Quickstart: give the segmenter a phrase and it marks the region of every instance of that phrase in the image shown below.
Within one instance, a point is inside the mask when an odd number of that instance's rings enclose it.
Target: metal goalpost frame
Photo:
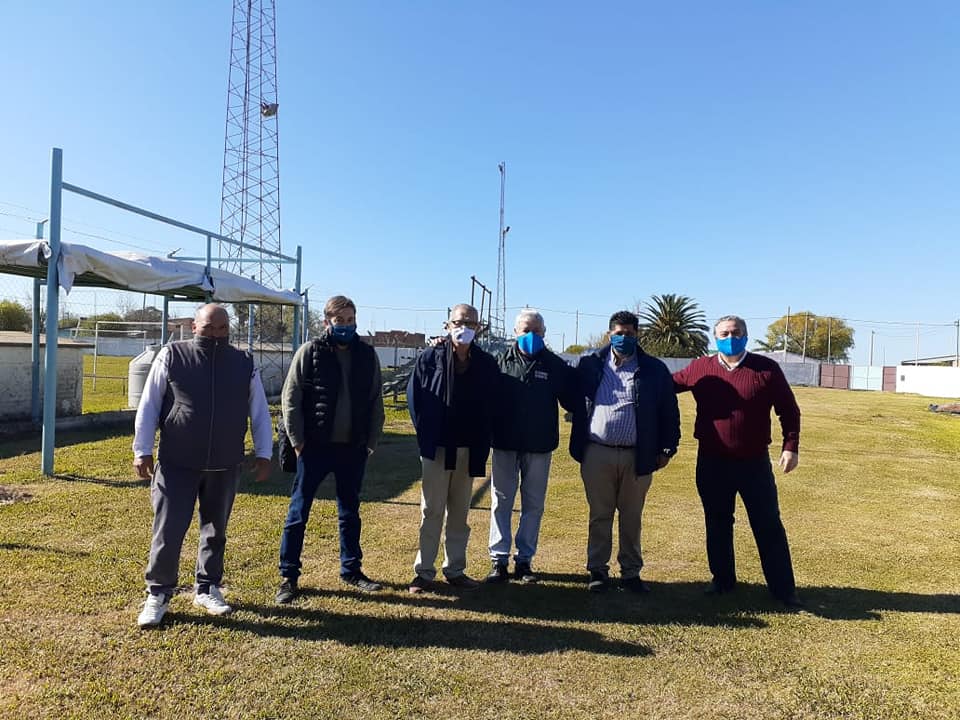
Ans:
[[[296,281],[294,292],[300,297],[302,254],[301,246],[297,246],[296,256],[285,255],[279,252],[252,246],[225,236],[124,202],[63,181],[63,152],[61,148],[52,148],[49,229],[49,243],[51,254],[48,260],[46,275],[46,344],[44,358],[44,392],[42,406],[42,435],[41,468],[44,475],[52,476],[54,472],[55,424],[56,419],[59,294],[60,287],[58,265],[61,253],[62,192],[69,192],[205,237],[206,241],[206,255],[201,258],[176,257],[175,259],[188,261],[192,260],[205,262],[205,271],[209,276],[212,261],[211,248],[213,240],[274,257],[277,263],[295,264],[296,268]],[[39,340],[39,280],[34,285],[34,357],[39,361],[37,344]],[[300,312],[294,312],[293,337],[295,345],[301,338]],[[163,337],[165,342],[169,297],[164,295],[163,320],[164,324]],[[37,227],[37,237],[42,239],[42,222]],[[38,367],[33,376],[39,378]]]

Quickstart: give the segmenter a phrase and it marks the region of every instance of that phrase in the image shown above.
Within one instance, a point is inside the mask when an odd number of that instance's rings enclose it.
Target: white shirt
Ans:
[[[749,352],[745,350],[738,360],[732,365],[727,363],[722,354],[718,352],[717,356],[722,367],[729,371],[733,370],[740,366],[746,357]]]
[[[147,377],[136,415],[133,447],[134,457],[152,456],[155,436],[163,400],[167,390],[169,366],[169,353],[167,347],[162,347],[152,364]],[[258,370],[255,368],[250,380],[249,393],[249,413],[256,457],[267,459],[272,458],[273,442],[273,431],[265,394]]]

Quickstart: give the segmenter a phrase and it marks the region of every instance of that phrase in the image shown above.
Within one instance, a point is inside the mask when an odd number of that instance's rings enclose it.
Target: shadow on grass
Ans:
[[[83,551],[67,550],[58,548],[18,543],[0,543],[0,551],[32,552],[39,553],[45,553],[75,557],[86,557],[91,554]]]
[[[369,594],[351,590],[301,589],[305,596],[342,596],[349,593],[356,601],[418,607],[449,608],[514,617],[553,621],[619,622],[640,625],[724,626],[734,628],[766,628],[770,623],[757,615],[795,614],[795,610],[786,608],[772,597],[764,585],[740,583],[735,592],[718,597],[703,595],[705,584],[686,582],[649,582],[652,593],[639,595],[613,588],[603,594],[590,594],[585,589],[586,575],[543,575],[541,584],[533,585],[484,585],[475,592],[458,594],[443,583],[437,583],[437,592],[414,596],[406,593],[406,586],[390,585],[397,593]],[[830,620],[881,620],[884,612],[960,614],[960,595],[893,592],[849,587],[800,587],[800,593],[806,604],[805,613]]]
[[[605,594],[588,593],[585,576],[576,576],[576,585],[543,582],[535,585],[512,583],[501,585],[483,585],[475,591],[460,592],[441,582],[436,582],[434,591],[416,595],[409,594],[406,586],[387,584],[395,593],[366,594],[360,591],[301,588],[302,596],[341,597],[348,595],[358,602],[443,609],[454,608],[464,611],[543,621],[613,623],[648,625],[720,626],[734,628],[754,629],[768,627],[767,621],[750,614],[756,612],[777,612],[780,607],[772,600],[752,604],[749,608],[730,603],[714,604],[702,596],[702,587],[690,584],[649,583],[653,591],[649,594],[639,595],[612,588]]]
[[[113,438],[126,436],[130,434],[130,429],[125,427],[105,426],[86,430],[60,431],[56,433],[56,449],[80,444],[103,441]],[[0,437],[0,460],[41,452],[41,432],[38,428],[34,433],[27,436],[19,436],[7,438]]]
[[[599,654],[630,657],[652,656],[652,649],[643,644],[610,639],[599,633],[588,630],[515,622],[489,622],[469,620],[444,620],[433,618],[400,618],[332,613],[314,609],[250,605],[239,605],[235,615],[225,618],[170,613],[167,617],[176,623],[211,625],[261,636],[290,638],[302,641],[322,641],[333,640],[350,646],[374,646],[392,648],[440,648],[502,652],[526,655],[575,650]]]
[[[70,482],[80,482],[110,487],[121,488],[141,488],[150,486],[151,481],[147,479],[141,479],[133,477],[129,479],[119,479],[101,478],[76,474],[57,474],[53,476],[55,479]]]

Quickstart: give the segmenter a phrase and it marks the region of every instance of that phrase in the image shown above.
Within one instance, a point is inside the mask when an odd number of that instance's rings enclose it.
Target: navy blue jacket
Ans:
[[[446,372],[448,353],[453,351],[451,342],[446,340],[438,346],[427,348],[418,358],[408,384],[407,393],[408,407],[416,432],[420,455],[425,458],[435,460],[437,448],[442,448],[451,413],[446,403],[447,383]],[[474,345],[470,348],[471,377],[483,391],[478,394],[483,399],[470,416],[470,424],[466,431],[469,436],[469,473],[471,477],[485,477],[491,443],[493,416],[499,385],[499,371],[496,358]],[[456,458],[446,452],[445,464],[451,470]]]
[[[680,438],[680,422],[678,405],[671,373],[662,361],[648,355],[637,348],[637,369],[634,375],[634,403],[636,423],[635,471],[637,475],[649,474],[656,470],[658,455],[663,454],[671,457],[676,452]],[[574,415],[570,447],[572,457],[582,463],[589,440],[589,422],[594,401],[611,349],[609,345],[596,352],[581,358],[577,370],[586,403],[586,413]]]

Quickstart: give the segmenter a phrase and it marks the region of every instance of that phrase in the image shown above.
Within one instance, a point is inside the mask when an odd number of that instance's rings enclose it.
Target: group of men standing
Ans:
[[[691,390],[698,406],[694,433],[699,443],[695,480],[705,513],[711,595],[732,592],[736,583],[732,532],[736,494],[743,499],[771,593],[788,607],[800,607],[769,454],[771,407],[779,416],[784,440],[778,465],[787,473],[797,465],[800,411],[778,364],[746,351],[747,324],[737,316],[722,317],[713,328],[719,354],[698,359],[672,376],[663,362],[644,353],[638,344],[639,320],[629,311],[616,312],[609,320],[608,344],[571,366],[545,346],[546,327],[541,313],[527,309],[516,317],[515,341],[495,358],[474,343],[480,324],[476,308],[463,303],[453,308],[445,325],[447,335],[419,355],[406,391],[422,464],[419,542],[409,592],[420,593],[435,587],[441,539],[444,547],[443,576],[450,586],[469,591],[481,583],[465,574],[473,478],[484,477],[492,448],[488,583],[538,582],[533,569],[553,452],[559,445],[559,404],[573,417],[569,453],[579,462],[590,514],[586,562],[590,592],[609,589],[614,519],[618,520],[620,588],[641,594],[650,590],[642,578],[641,515],[654,472],[667,467],[681,440],[678,393]],[[226,311],[210,304],[198,311],[194,339],[165,346],[152,367],[138,412],[134,450],[138,475],[153,478],[154,529],[147,575],[148,598],[137,622],[143,627],[159,625],[176,584],[178,554],[198,500],[201,528],[194,602],[214,615],[230,612],[221,591],[226,522],[235,496],[247,416],[251,417],[259,481],[267,477],[272,438],[262,385],[248,355],[226,345]],[[379,363],[373,349],[356,336],[356,305],[347,297],[335,296],[325,304],[323,334],[297,350],[282,390],[282,423],[298,461],[280,548],[278,604],[297,598],[306,523],[320,482],[331,473],[335,479],[342,581],[370,593],[382,588],[362,572],[360,494],[367,458],[375,451],[384,422]],[[161,435],[156,471],[152,459],[153,433],[159,424]],[[514,534],[512,516],[517,492],[521,496],[519,524]],[[206,318],[217,318],[215,335]]]

